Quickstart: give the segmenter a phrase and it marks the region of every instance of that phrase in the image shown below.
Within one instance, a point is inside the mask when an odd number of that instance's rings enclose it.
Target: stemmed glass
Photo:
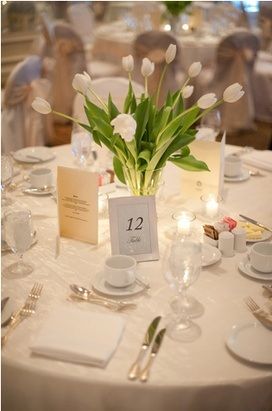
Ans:
[[[23,261],[23,256],[24,252],[28,250],[32,244],[33,236],[33,228],[32,223],[31,214],[30,210],[17,208],[18,209],[11,209],[6,212],[4,216],[4,224],[5,240],[8,245],[15,254],[19,255],[19,260],[6,268],[4,271],[4,275],[9,278],[19,278],[24,277],[31,273],[33,269],[32,265]]]
[[[87,166],[87,162],[90,156],[93,151],[92,136],[90,133],[82,131],[76,131],[72,133],[71,142],[71,148],[72,152],[76,159],[76,163],[81,167],[83,167],[83,168]],[[93,155],[93,160],[94,158],[94,153]]]
[[[185,237],[179,239],[175,239],[168,250],[165,259],[164,273],[166,280],[169,284],[178,294],[179,302],[176,306],[176,315],[168,325],[167,330],[168,335],[173,339],[186,342],[192,341],[199,337],[201,333],[200,327],[191,321],[187,309],[187,295],[186,291],[197,279],[201,270],[201,256],[202,252],[201,243],[197,236],[193,235]]]
[[[215,141],[216,137],[219,135],[221,128],[221,115],[219,110],[218,109],[214,109],[205,115],[201,120],[200,126],[202,131],[204,131],[204,129],[208,140]]]
[[[6,196],[6,187],[11,183],[13,175],[13,165],[11,157],[8,155],[2,155],[1,158],[1,189],[2,193],[1,204],[3,206],[7,206],[11,204],[12,204],[12,200]]]

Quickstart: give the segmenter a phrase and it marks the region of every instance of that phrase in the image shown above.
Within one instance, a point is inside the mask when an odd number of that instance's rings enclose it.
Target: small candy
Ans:
[[[212,225],[205,225],[203,226],[205,235],[215,240],[218,240],[218,233]]]
[[[220,222],[215,222],[214,224],[214,228],[216,229],[218,233],[220,233],[224,231],[229,231],[229,225],[226,223],[222,221],[218,221]]]
[[[223,219],[223,221],[229,225],[229,231],[233,230],[236,226],[237,225],[237,221],[236,221],[230,217],[226,217],[226,215]]]

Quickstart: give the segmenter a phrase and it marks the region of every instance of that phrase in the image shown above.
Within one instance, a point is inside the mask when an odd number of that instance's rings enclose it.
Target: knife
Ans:
[[[272,232],[272,229],[267,227],[261,223],[260,223],[253,219],[243,215],[239,214],[239,216],[248,221],[268,231]]]
[[[2,312],[9,299],[9,297],[6,297],[2,299],[1,302],[1,312]]]
[[[165,329],[161,329],[157,335],[154,342],[152,346],[151,352],[147,363],[140,375],[140,380],[141,382],[145,382],[148,380],[150,372],[151,367],[156,356],[159,350],[163,340],[166,329],[164,328]]]
[[[152,341],[156,331],[159,323],[161,319],[161,316],[157,316],[159,317],[154,318],[150,324],[146,332],[144,339],[137,357],[135,361],[131,366],[128,375],[128,379],[133,380],[134,380],[139,377],[141,363]]]

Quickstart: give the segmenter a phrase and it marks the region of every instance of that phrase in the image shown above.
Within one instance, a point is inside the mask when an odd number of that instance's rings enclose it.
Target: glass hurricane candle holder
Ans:
[[[176,222],[176,235],[177,237],[181,237],[190,235],[193,221],[194,221],[196,217],[195,214],[190,211],[186,210],[181,210],[177,212],[176,212],[172,215],[172,219]]]
[[[208,193],[210,194],[204,194],[200,197],[202,204],[202,214],[209,219],[213,219],[217,217],[219,214],[220,208],[220,204],[222,200],[221,196],[218,195],[213,193]]]

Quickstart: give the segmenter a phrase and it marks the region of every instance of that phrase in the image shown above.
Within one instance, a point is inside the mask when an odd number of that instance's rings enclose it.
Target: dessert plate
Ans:
[[[250,277],[261,280],[272,280],[272,272],[270,273],[262,273],[256,270],[252,267],[248,258],[248,256],[246,256],[240,263],[239,261],[238,267],[240,271]]]
[[[219,249],[208,244],[202,244],[202,257],[201,255],[202,261],[202,267],[205,267],[211,265],[215,263],[221,259],[221,253]]]
[[[246,324],[238,325],[236,324],[232,326],[231,332],[226,341],[226,344],[230,351],[239,357],[250,362],[268,365],[272,365],[272,332],[261,324],[257,322],[251,322]]]
[[[241,174],[238,176],[232,177],[224,176],[224,181],[229,182],[240,182],[248,180],[250,176],[249,170],[245,168],[243,168]]]
[[[52,186],[48,187],[40,188],[29,187],[22,190],[23,193],[36,196],[43,196],[51,194],[53,195],[55,193],[56,189],[56,187]]]
[[[132,296],[139,293],[143,292],[143,286],[142,286],[136,282],[126,287],[114,287],[107,283],[107,282],[104,277],[104,272],[100,272],[96,274],[96,275],[93,282],[92,287],[94,290],[104,295],[108,296],[125,297]]]
[[[41,146],[37,146],[35,147],[26,147],[21,149],[17,151],[13,154],[14,159],[20,162],[33,163],[42,163],[51,160],[55,158],[55,155],[51,149],[47,147]]]

